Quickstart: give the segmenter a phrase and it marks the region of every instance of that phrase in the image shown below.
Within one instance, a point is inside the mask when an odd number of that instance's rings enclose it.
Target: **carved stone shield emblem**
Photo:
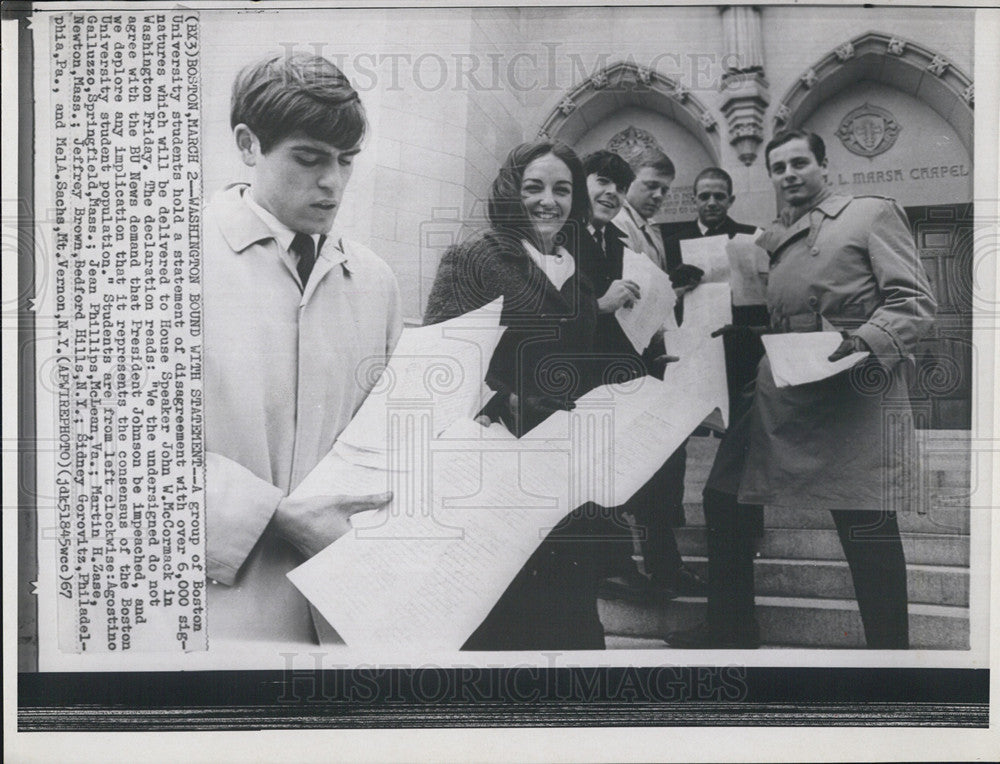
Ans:
[[[655,137],[645,130],[631,125],[611,137],[606,146],[607,150],[618,154],[627,161],[631,161],[649,149],[656,149],[661,150],[658,142]]]
[[[901,128],[888,110],[866,103],[848,113],[841,122],[837,135],[848,150],[860,156],[872,157],[885,152],[894,144]]]

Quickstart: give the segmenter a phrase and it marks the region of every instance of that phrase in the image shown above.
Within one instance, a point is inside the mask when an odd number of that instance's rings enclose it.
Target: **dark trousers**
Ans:
[[[674,528],[685,525],[683,502],[686,461],[686,441],[664,463],[648,482],[621,509],[635,517],[646,572],[655,580],[668,583],[672,581],[683,562],[677,546]]]
[[[831,510],[832,516],[851,572],[867,645],[870,649],[908,649],[908,626],[906,567],[895,514],[860,510]],[[762,508],[738,503],[735,496],[706,488],[704,497],[709,559],[709,592],[707,618],[709,626],[724,638],[737,638],[756,634],[757,624],[754,615],[754,581],[753,577],[754,533],[759,521],[753,516]]]
[[[604,633],[597,607],[597,589],[607,561],[631,546],[631,534],[617,511],[588,503],[574,511],[550,532],[511,583],[484,620],[463,646],[462,650],[599,650],[605,648]]]
[[[706,488],[703,497],[708,555],[708,578],[707,621],[713,632],[727,639],[757,638],[759,630],[754,613],[754,581],[753,564],[756,538],[760,535],[762,507],[737,503],[735,496]]]
[[[909,649],[908,632],[907,585],[905,561],[895,513],[858,510],[832,510],[832,515],[850,568],[868,647],[872,649]]]

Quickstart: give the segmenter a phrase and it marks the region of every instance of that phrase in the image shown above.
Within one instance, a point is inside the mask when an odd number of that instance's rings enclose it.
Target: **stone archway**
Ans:
[[[969,236],[972,229],[973,85],[968,76],[940,54],[915,43],[873,31],[842,44],[805,71],[784,96],[774,115],[775,128],[804,128],[817,132],[825,138],[831,170],[830,181],[833,188],[856,194],[880,194],[897,199],[907,212],[917,249],[938,299],[938,309],[933,329],[919,345],[910,389],[912,406],[921,429],[966,430],[970,428],[972,401],[972,255]]]
[[[629,107],[635,107],[657,113],[681,126],[695,137],[715,164],[719,164],[721,140],[718,121],[708,108],[683,85],[649,68],[638,66],[630,62],[619,62],[599,71],[563,95],[541,125],[538,136],[549,136],[573,146],[586,132],[616,111]]]
[[[972,80],[950,60],[917,43],[877,32],[870,32],[842,44],[828,53],[810,68],[806,70],[775,107],[774,130],[798,127],[825,102],[846,88],[865,80],[878,82],[897,89],[925,103],[952,126],[971,157],[973,153],[974,115],[974,92]]]
[[[684,86],[646,67],[641,67],[629,62],[619,62],[597,72],[561,96],[552,104],[538,134],[561,141],[575,148],[583,154],[599,148],[611,148],[627,159],[647,145],[661,149],[673,160],[677,170],[675,182],[657,217],[657,223],[690,218],[694,211],[690,185],[698,171],[709,165],[719,165],[721,150],[720,125],[707,107]]]

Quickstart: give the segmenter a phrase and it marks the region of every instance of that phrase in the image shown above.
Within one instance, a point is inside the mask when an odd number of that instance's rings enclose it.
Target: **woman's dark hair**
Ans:
[[[822,164],[826,157],[824,140],[814,132],[796,129],[791,129],[777,133],[767,144],[765,148],[765,159],[766,169],[770,173],[769,153],[775,148],[796,139],[806,140],[807,144],[817,163]]]
[[[559,142],[544,140],[536,140],[517,145],[508,155],[491,187],[488,204],[488,217],[492,228],[501,233],[527,239],[538,246],[537,235],[521,199],[521,185],[526,168],[535,160],[548,154],[552,154],[565,163],[570,170],[573,186],[571,207],[568,218],[557,237],[557,242],[575,254],[579,233],[585,228],[590,216],[590,206],[583,167],[575,152],[569,147]]]
[[[365,111],[357,93],[341,70],[325,58],[305,53],[274,55],[247,66],[237,75],[233,86],[231,106],[231,128],[244,123],[256,135],[265,154],[283,139],[295,133],[301,133],[344,150],[354,148],[364,136],[367,126]]]

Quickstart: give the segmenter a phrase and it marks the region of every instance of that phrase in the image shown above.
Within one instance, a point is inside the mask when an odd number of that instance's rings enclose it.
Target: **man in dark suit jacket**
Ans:
[[[667,360],[661,338],[656,338],[642,354],[638,353],[625,335],[615,316],[618,309],[641,297],[638,284],[623,278],[624,233],[611,222],[621,208],[624,195],[635,177],[632,168],[618,155],[608,151],[599,151],[586,156],[583,161],[593,213],[591,222],[580,238],[578,261],[581,270],[590,280],[598,297],[598,317],[595,331],[594,358],[588,369],[588,387],[623,381],[647,374],[663,379]],[[685,567],[678,551],[671,523],[672,515],[662,501],[663,486],[674,470],[672,457],[621,510],[634,516],[641,533],[644,564],[649,579],[641,577],[630,558],[630,549],[617,544],[619,553],[609,566],[609,574],[620,576],[624,582],[607,593],[653,595],[667,598],[682,594],[702,594],[706,585],[696,574]]]
[[[702,237],[724,235],[732,238],[737,234],[753,235],[757,230],[754,226],[738,223],[728,216],[728,211],[735,199],[732,190],[732,179],[726,171],[716,167],[709,167],[699,173],[694,184],[695,201],[698,217],[694,220],[660,225],[664,245],[668,273],[682,266],[681,241]],[[755,379],[757,365],[764,352],[760,340],[754,337],[751,341],[741,340],[735,336],[725,336],[726,370],[731,412],[743,386]],[[766,305],[733,306],[733,325],[760,326],[769,323]]]
[[[730,175],[719,167],[709,167],[698,174],[694,185],[697,220],[664,224],[661,228],[668,268],[672,270],[682,266],[681,241],[707,236],[725,235],[732,239],[738,233],[752,235],[757,231],[755,227],[738,223],[728,216],[728,211],[735,199]],[[731,427],[749,409],[757,366],[764,353],[763,345],[758,336],[748,333],[726,333],[724,340],[727,386],[729,394],[729,421]],[[742,543],[749,545],[763,534],[763,507],[759,505],[741,505],[738,526],[732,531],[743,539]],[[733,306],[733,325],[759,326],[768,324],[767,305]],[[723,600],[717,593],[726,589],[725,575],[720,575],[720,567],[710,564],[709,600],[717,610],[733,610],[735,600]],[[685,643],[684,636],[672,635],[671,645],[676,647],[695,646],[708,646],[703,635],[707,627],[701,626],[691,631],[692,635]],[[707,523],[712,528],[717,500],[714,492],[706,491],[703,498]],[[710,530],[708,536],[710,558],[726,556],[729,550],[722,551],[716,534]],[[743,647],[756,647],[758,637],[754,635],[739,644]],[[679,493],[683,496],[683,466],[679,478]],[[727,613],[727,617],[735,617],[735,613]]]

